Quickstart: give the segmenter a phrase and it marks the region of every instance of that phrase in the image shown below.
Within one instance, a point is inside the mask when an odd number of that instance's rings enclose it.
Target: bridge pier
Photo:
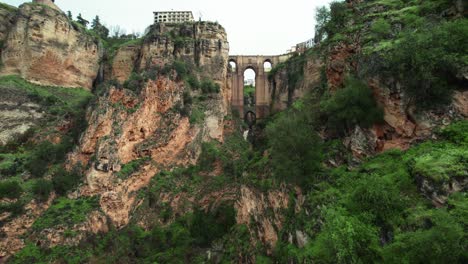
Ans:
[[[271,87],[269,87],[268,73],[264,67],[264,62],[270,62],[273,67],[282,62],[287,60],[290,56],[288,55],[284,55],[280,56],[230,56],[229,63],[234,62],[236,66],[235,69],[229,68],[231,71],[229,75],[232,87],[232,95],[231,102],[233,110],[237,110],[242,118],[244,115],[244,74],[245,70],[250,69],[254,70],[256,75],[255,82],[255,113],[257,118],[265,118],[270,114],[271,94]]]

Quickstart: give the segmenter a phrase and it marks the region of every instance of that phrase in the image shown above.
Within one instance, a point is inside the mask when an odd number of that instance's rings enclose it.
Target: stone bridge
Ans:
[[[230,74],[228,76],[231,82],[232,96],[231,104],[233,109],[239,111],[240,116],[244,117],[244,74],[247,69],[252,69],[255,73],[255,113],[257,118],[263,118],[269,115],[271,100],[271,88],[268,79],[268,68],[266,72],[265,65],[266,61],[273,67],[282,62],[287,60],[291,55],[269,56],[264,56],[260,55],[254,56],[248,56],[240,55],[238,56],[229,56],[229,65],[228,65]]]

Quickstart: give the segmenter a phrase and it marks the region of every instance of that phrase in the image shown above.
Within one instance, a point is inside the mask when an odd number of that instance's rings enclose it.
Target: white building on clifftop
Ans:
[[[154,12],[154,14],[155,20],[154,18],[155,23],[176,23],[193,22],[194,20],[193,13],[190,11],[157,11],[159,12]]]

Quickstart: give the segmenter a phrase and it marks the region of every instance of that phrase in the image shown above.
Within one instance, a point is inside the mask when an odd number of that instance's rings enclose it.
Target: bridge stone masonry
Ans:
[[[244,115],[244,74],[247,69],[252,69],[255,73],[255,114],[257,118],[262,118],[266,117],[270,114],[271,94],[271,85],[268,79],[268,71],[264,68],[265,62],[269,62],[273,68],[280,63],[285,61],[292,55],[288,54],[286,55],[268,56],[260,55],[252,56],[238,55],[229,57],[229,66],[228,64],[229,73],[228,78],[231,83],[232,95],[231,103],[233,110],[237,110],[242,118]],[[235,67],[230,66],[234,63]]]

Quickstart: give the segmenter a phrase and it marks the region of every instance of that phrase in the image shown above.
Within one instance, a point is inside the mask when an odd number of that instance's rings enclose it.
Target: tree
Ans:
[[[372,92],[365,83],[357,79],[349,77],[345,83],[345,88],[338,91],[330,98],[321,102],[320,108],[322,109],[323,118],[326,119],[327,126],[339,134],[341,134],[352,129],[357,125],[364,127],[368,127],[383,120],[383,111],[378,106],[374,99]]]
[[[122,35],[124,35],[126,34],[126,30],[121,28],[119,25],[113,25],[115,26],[110,26],[110,36],[114,38],[118,38]]]
[[[99,27],[100,25],[101,27],[101,24],[99,16],[96,16],[93,20],[91,24],[91,28],[93,28],[94,29]]]
[[[71,11],[67,11],[67,16],[70,21],[74,20],[73,19],[73,17]]]
[[[297,184],[304,185],[314,180],[314,176],[318,175],[321,169],[321,162],[322,158],[321,151],[321,143],[318,134],[313,130],[307,117],[303,112],[292,110],[281,114],[274,122],[267,126],[267,136],[269,145],[271,149],[271,160],[274,170],[274,176],[283,180]]]
[[[89,23],[89,21],[88,21],[82,17],[81,13],[79,13],[79,15],[77,17],[77,22],[85,27],[87,27],[87,26]]]
[[[468,21],[461,19],[442,23],[436,26],[430,24],[417,30],[410,29],[405,31],[400,34],[399,39],[385,55],[390,73],[398,79],[403,84],[403,88],[407,96],[411,99],[421,108],[431,108],[451,102],[451,94],[456,87],[458,71],[467,63],[466,56],[468,48]]]
[[[91,24],[91,27],[93,31],[97,33],[100,37],[104,39],[108,37],[109,33],[109,29],[108,29],[103,25],[101,24],[99,16],[96,16],[93,20]]]
[[[315,17],[316,21],[315,30],[315,35],[314,39],[315,43],[319,43],[326,38],[326,33],[325,28],[326,24],[330,21],[331,16],[330,11],[327,7],[323,6],[321,7],[316,9],[316,13]]]

